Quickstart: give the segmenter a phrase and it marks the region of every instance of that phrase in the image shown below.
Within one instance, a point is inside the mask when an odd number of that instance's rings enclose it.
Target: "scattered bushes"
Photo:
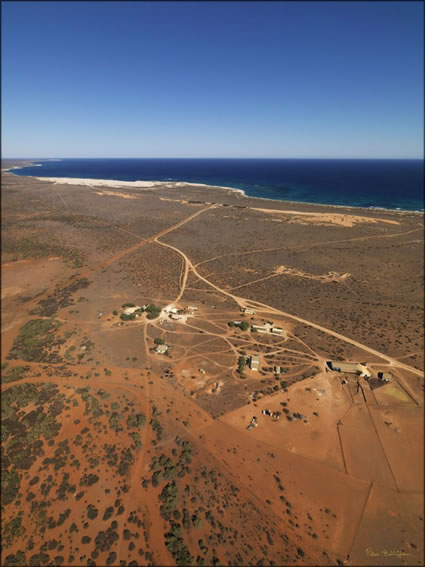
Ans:
[[[132,428],[139,428],[143,427],[146,423],[146,419],[145,415],[141,414],[130,414],[127,419],[127,426],[129,429]]]
[[[8,357],[12,359],[19,359],[38,362],[46,361],[45,353],[52,345],[54,341],[54,331],[60,326],[59,321],[52,319],[32,319],[23,325],[20,330],[19,334],[16,338]]]

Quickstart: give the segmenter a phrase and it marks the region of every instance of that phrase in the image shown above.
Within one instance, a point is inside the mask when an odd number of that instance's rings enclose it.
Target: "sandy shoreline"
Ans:
[[[217,189],[236,193],[245,198],[278,203],[296,205],[305,205],[317,207],[329,207],[339,209],[361,211],[406,214],[415,214],[423,216],[424,210],[392,209],[376,206],[366,207],[351,205],[345,205],[327,204],[310,202],[273,199],[266,197],[260,197],[247,195],[244,190],[238,188],[180,181],[127,181],[108,179],[74,178],[23,176],[25,177],[35,179],[39,181],[47,181],[56,184],[63,184],[93,187],[100,187],[138,189],[153,189],[161,186],[169,188],[174,188],[186,186],[199,187],[205,187],[211,189]],[[16,166],[1,170],[15,175],[12,170],[23,166]]]

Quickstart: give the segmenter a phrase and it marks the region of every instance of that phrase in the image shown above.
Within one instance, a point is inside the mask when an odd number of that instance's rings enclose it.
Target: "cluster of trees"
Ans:
[[[241,330],[246,331],[249,329],[249,324],[247,321],[243,321],[239,324],[234,322],[235,321],[230,321],[228,324],[229,327],[239,327]]]
[[[133,312],[128,314],[124,313],[120,315],[121,320],[126,321],[131,320],[135,320],[137,316],[141,314],[145,311],[147,312],[147,318],[151,320],[157,318],[161,312],[161,307],[150,304],[145,308],[140,307]],[[122,305],[123,309],[130,307],[135,307],[135,303],[126,303]],[[113,314],[117,316],[117,311],[114,311]]]
[[[241,356],[239,357],[238,366],[238,373],[242,376],[244,376],[244,371],[246,367],[246,358],[245,356]]]
[[[150,304],[146,307],[147,317],[147,318],[151,320],[157,318],[160,314],[162,309],[158,306],[155,306],[154,304]]]
[[[131,320],[135,320],[137,315],[136,316],[136,311],[134,312],[129,314],[123,313],[120,316],[121,320],[126,321]]]
[[[61,324],[60,322],[53,319],[34,319],[29,321],[22,326],[10,352],[7,358],[14,359],[21,359],[31,361],[40,362],[45,361],[45,351],[53,346],[54,338],[54,333]]]
[[[129,429],[132,428],[137,427],[135,428],[140,428],[144,426],[146,422],[146,416],[142,414],[130,414],[127,419],[127,426]]]

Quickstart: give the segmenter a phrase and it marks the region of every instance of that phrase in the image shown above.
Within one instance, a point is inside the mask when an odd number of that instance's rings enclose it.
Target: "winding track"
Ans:
[[[172,249],[182,257],[184,262],[180,290],[175,302],[180,301],[184,293],[190,271],[200,280],[220,293],[229,297],[242,308],[253,306],[263,313],[269,313],[283,316],[309,326],[346,342],[387,361],[390,366],[407,370],[418,376],[423,376],[423,372],[375,350],[348,337],[308,320],[272,307],[260,302],[246,299],[226,291],[213,283],[198,272],[195,266],[183,251],[171,245],[158,241],[161,237],[182,226],[213,206],[211,206],[200,210],[172,226],[151,237],[144,239],[134,233],[130,233],[142,241],[133,246],[112,256],[97,266],[80,275],[81,278],[92,273],[103,267],[111,264],[126,255],[131,253],[150,241]],[[144,463],[145,450],[142,457],[137,460],[131,476],[134,481],[130,485],[136,488]],[[25,379],[21,382],[53,382],[53,378],[39,377],[41,378]],[[135,395],[135,388],[126,386],[120,382],[120,387],[126,389]],[[399,234],[383,235],[378,237],[385,237],[400,236],[407,233],[397,233]],[[17,383],[2,385],[2,390],[6,390]],[[138,393],[139,400],[146,404],[146,397]],[[110,383],[102,379],[102,385],[119,385],[114,382]],[[71,277],[66,283],[62,283],[60,287],[64,287],[72,281]],[[66,380],[66,384],[73,384],[74,380]],[[133,493],[133,489],[128,495],[129,500]],[[75,384],[81,384],[80,380],[76,379]],[[149,442],[145,436],[145,446]],[[350,240],[363,240],[363,237]],[[146,339],[146,325],[145,327],[145,341]],[[123,543],[122,537],[119,543]],[[165,555],[160,559],[166,559]],[[41,300],[39,295],[37,301]],[[46,291],[44,295],[50,292]]]
[[[154,241],[173,250],[181,256],[185,262],[185,275],[179,295],[179,299],[183,296],[189,270],[193,272],[196,277],[220,293],[229,297],[238,304],[240,308],[254,307],[258,309],[263,313],[267,313],[279,315],[309,326],[359,348],[371,354],[387,361],[392,366],[404,369],[409,371],[416,375],[423,377],[423,372],[396,359],[378,351],[351,338],[313,322],[284,311],[277,309],[260,302],[244,298],[231,293],[219,287],[201,275],[185,253],[176,247],[158,240],[163,235],[159,235],[154,238]]]

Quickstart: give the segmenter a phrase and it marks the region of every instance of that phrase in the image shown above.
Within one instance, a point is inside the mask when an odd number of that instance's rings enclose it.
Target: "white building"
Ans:
[[[256,311],[252,309],[248,308],[242,308],[241,311],[246,314],[250,314],[255,315],[256,313]]]
[[[250,369],[253,371],[258,371],[259,369],[259,357],[256,355],[251,355],[249,362]]]
[[[251,330],[262,333],[267,333],[267,328],[266,326],[252,325],[251,328]]]
[[[157,346],[156,351],[157,353],[161,354],[165,354],[168,350],[168,345],[162,344],[161,344]]]
[[[133,307],[128,307],[124,309],[123,313],[127,315],[129,315],[142,308],[139,306],[135,306]]]
[[[278,327],[273,327],[271,330],[271,332],[272,334],[281,335],[283,334],[283,329]]]

